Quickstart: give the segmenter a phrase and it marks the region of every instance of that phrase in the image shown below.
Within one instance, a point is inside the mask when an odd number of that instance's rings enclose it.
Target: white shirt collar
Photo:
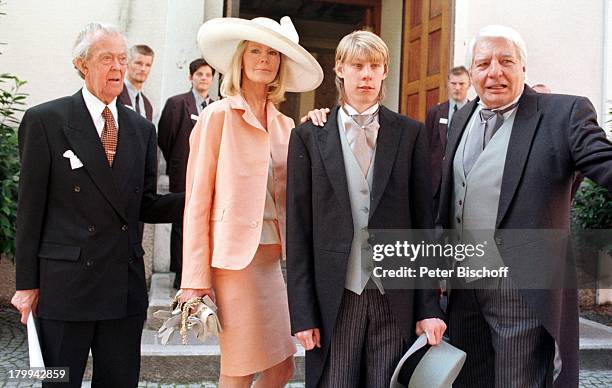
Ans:
[[[104,127],[104,119],[102,116],[102,112],[107,105],[105,104],[88,90],[85,84],[82,89],[82,93],[85,104],[90,114],[99,136],[101,136],[102,131]],[[116,125],[119,130],[118,114],[116,104],[116,96],[108,105],[116,124]]]
[[[512,105],[518,102],[521,97],[524,91],[520,91],[522,92],[511,102],[503,106],[493,109],[494,111],[503,110]],[[518,105],[503,114],[504,119],[508,119],[508,118],[511,114],[515,112],[518,107]],[[482,109],[489,109],[481,102],[483,101],[479,99],[478,104],[481,110]]]
[[[466,99],[462,101],[458,101],[451,98],[449,100],[451,108],[451,110],[453,106],[456,105],[458,109],[462,108],[467,102],[468,101],[466,97]]]
[[[139,92],[133,84],[129,81],[127,77],[125,77],[124,83],[126,87],[131,101],[134,102],[136,96]]]
[[[361,113],[359,113],[356,109],[349,105],[349,104],[345,103],[343,106],[346,111],[350,115],[364,115],[371,114],[375,113],[378,108],[379,108],[379,104],[377,103],[376,103],[365,111]]]
[[[210,97],[208,94],[206,98],[204,98],[192,88],[192,93],[193,93],[196,104],[196,108],[197,108],[199,114],[203,109],[201,105],[203,103],[201,102],[206,102],[207,105],[210,104]]]

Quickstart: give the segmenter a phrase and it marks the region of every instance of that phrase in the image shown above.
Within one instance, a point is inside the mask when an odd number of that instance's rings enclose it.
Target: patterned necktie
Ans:
[[[115,122],[111,112],[107,105],[105,106],[102,115],[105,121],[104,127],[102,131],[101,138],[102,143],[110,166],[112,166],[113,162],[116,152],[118,137],[118,130]]]
[[[519,103],[515,103],[502,110],[481,109],[478,116],[476,124],[469,135],[464,152],[463,166],[466,177],[478,158],[495,133],[502,125],[504,121],[504,114],[516,107]]]
[[[201,104],[202,109],[204,109],[207,105],[206,101],[204,100]]]
[[[372,114],[356,115],[349,115],[343,106],[344,113],[350,118],[344,122],[348,142],[364,175],[367,176],[369,168],[376,144],[377,135],[380,126],[378,122],[378,110]]]
[[[458,105],[456,104],[454,104],[453,109],[453,113],[456,113],[458,109]]]
[[[141,114],[140,105],[140,93],[137,93],[135,99],[135,109],[136,113]]]

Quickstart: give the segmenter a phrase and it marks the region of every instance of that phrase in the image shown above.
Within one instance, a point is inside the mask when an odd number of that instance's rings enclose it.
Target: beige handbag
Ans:
[[[207,337],[212,336],[218,336],[222,329],[217,314],[217,307],[209,296],[199,297],[192,298],[181,306],[179,300],[182,290],[179,290],[174,299],[170,311],[162,310],[157,311],[153,314],[156,318],[165,320],[158,332],[158,337],[161,338],[161,342],[164,346],[177,330],[180,332],[183,345],[187,344],[187,333],[190,329],[199,341],[204,342]]]

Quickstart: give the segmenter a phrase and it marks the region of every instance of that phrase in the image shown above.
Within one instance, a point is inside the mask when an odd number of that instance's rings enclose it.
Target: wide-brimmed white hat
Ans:
[[[432,388],[450,388],[457,377],[466,359],[466,353],[444,341],[435,346],[431,346],[427,345],[427,338],[426,334],[422,334],[408,350],[401,359],[396,367],[390,383],[390,388],[419,388],[423,387]]]
[[[319,64],[314,57],[299,44],[299,36],[288,16],[281,18],[280,23],[268,18],[260,17],[249,20],[237,18],[216,18],[203,23],[198,32],[197,41],[205,61],[222,74],[226,73],[231,68],[231,61],[238,45],[242,40],[251,41],[266,45],[280,52],[287,57],[285,87],[288,92],[301,92],[313,90],[319,86],[323,79],[323,72]]]

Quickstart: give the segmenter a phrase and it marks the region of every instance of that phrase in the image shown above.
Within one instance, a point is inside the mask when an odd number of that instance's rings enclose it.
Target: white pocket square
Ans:
[[[78,168],[83,167],[83,163],[80,160],[74,153],[72,150],[68,150],[63,153],[63,157],[68,158],[70,162],[71,167],[73,170]]]

